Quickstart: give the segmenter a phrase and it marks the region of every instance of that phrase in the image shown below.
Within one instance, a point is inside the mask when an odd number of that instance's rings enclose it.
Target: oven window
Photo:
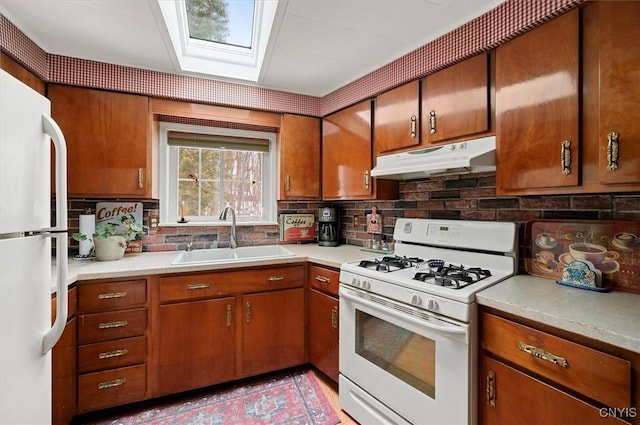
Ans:
[[[435,341],[356,309],[356,320],[355,347],[356,353],[384,370],[435,400]]]

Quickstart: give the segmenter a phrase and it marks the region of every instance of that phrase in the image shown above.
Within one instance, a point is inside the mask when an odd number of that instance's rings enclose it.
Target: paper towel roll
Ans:
[[[83,234],[87,235],[88,240],[82,241],[79,242],[79,255],[84,256],[88,256],[93,248],[93,234],[95,231],[95,214],[80,214],[79,217],[79,232]]]

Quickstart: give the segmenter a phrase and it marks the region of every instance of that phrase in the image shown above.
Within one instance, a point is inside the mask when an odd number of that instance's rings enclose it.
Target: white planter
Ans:
[[[107,261],[118,260],[123,258],[127,244],[125,238],[121,236],[110,236],[105,239],[94,239],[96,259],[100,261]]]

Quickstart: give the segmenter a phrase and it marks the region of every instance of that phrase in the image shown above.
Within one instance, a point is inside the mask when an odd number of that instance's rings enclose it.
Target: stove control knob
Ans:
[[[361,286],[360,280],[356,277],[354,276],[352,279],[352,286],[359,287]]]
[[[362,283],[361,288],[366,290],[370,290],[371,286],[369,281],[363,280]]]
[[[427,305],[427,309],[434,311],[436,311],[438,310],[438,306],[437,302],[433,299],[429,299]]]
[[[411,298],[411,304],[418,306],[422,305],[422,301],[419,295],[414,293]]]

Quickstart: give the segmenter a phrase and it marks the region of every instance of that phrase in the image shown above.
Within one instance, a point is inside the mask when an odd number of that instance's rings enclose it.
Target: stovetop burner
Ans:
[[[413,267],[424,262],[424,260],[416,257],[396,256],[386,256],[380,259],[366,260],[360,261],[359,266],[365,268],[372,269],[383,272],[390,272],[407,268]]]
[[[477,267],[466,268],[463,266],[448,265],[444,266],[433,268],[429,271],[416,273],[413,279],[427,283],[455,289],[459,289],[477,282],[491,276],[491,271]]]

